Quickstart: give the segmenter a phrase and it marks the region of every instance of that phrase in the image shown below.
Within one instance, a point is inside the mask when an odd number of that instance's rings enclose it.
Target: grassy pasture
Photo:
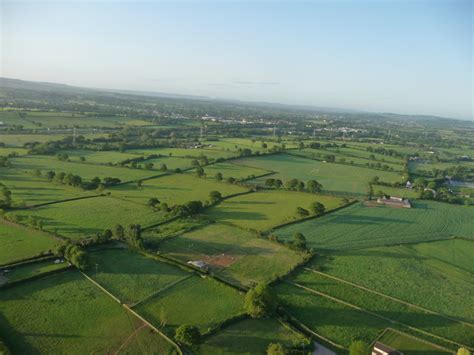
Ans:
[[[264,354],[269,344],[278,342],[288,348],[299,346],[303,343],[307,343],[309,341],[301,335],[283,325],[278,321],[272,318],[265,319],[246,319],[222,329],[218,332],[208,338],[199,346],[198,353],[203,355],[210,354],[230,354]]]
[[[115,164],[127,159],[136,158],[140,155],[118,152],[120,151],[101,151],[79,150],[68,150],[61,152],[69,155],[69,160],[73,162],[80,162],[80,158],[83,157],[86,159],[86,163],[105,164],[111,163]]]
[[[207,226],[164,241],[158,246],[161,252],[184,262],[191,260],[201,260],[207,263],[214,272],[227,279],[249,285],[253,282],[263,282],[268,281],[275,275],[282,275],[302,260],[301,256],[285,247],[257,237],[251,233],[226,225],[212,224]]]
[[[99,168],[94,164],[61,161],[55,157],[37,155],[39,156],[26,156],[12,159],[12,166],[19,170],[29,172],[39,169],[43,174],[51,170],[57,172],[55,173],[63,172],[81,176],[84,180],[91,180],[95,177],[103,178],[106,177],[115,177],[124,181],[137,180],[156,175],[158,174],[154,171],[119,167],[103,166]]]
[[[178,354],[176,348],[168,342],[161,336],[149,328],[144,326],[143,328],[137,328],[136,333],[130,335],[127,339],[121,346],[117,352],[117,354],[122,355],[150,354],[170,355],[174,355]]]
[[[66,137],[72,137],[72,131],[70,134],[56,133],[48,133],[26,134],[0,134],[0,142],[4,143],[9,147],[23,147],[24,143],[35,142],[44,142],[61,140]],[[89,133],[85,134],[80,134],[89,139],[100,138],[108,135],[105,133]]]
[[[395,331],[389,329],[377,340],[399,351],[400,351],[404,354],[409,355],[435,355],[452,354],[452,352],[440,349],[433,344],[428,343],[410,335]]]
[[[131,224],[139,224],[143,227],[156,223],[160,220],[160,215],[150,208],[130,202],[107,197],[98,197],[94,198],[65,202],[45,206],[33,209],[11,212],[19,217],[21,222],[25,222],[28,216],[32,216],[43,222],[45,230],[75,239],[90,236],[107,228],[112,228],[117,224],[121,224],[126,228]]]
[[[38,275],[56,270],[64,269],[69,266],[67,262],[56,264],[55,265],[54,260],[45,260],[21,265],[11,268],[9,273],[5,275],[8,282],[14,282],[30,278]]]
[[[441,170],[448,169],[453,167],[460,166],[467,169],[474,170],[474,162],[468,161],[454,161],[452,162],[410,162],[409,166],[410,172],[416,173],[420,171],[432,171],[433,169],[437,169]]]
[[[227,319],[242,313],[243,296],[233,289],[217,282],[211,279],[203,279],[197,276],[194,276],[169,288],[158,294],[154,297],[136,306],[134,309],[152,323],[159,324],[164,321],[168,327],[175,328],[182,324],[190,324],[199,327],[202,332],[206,332]]]
[[[228,158],[233,157],[239,155],[235,152],[232,152],[219,149],[202,148],[196,149],[174,148],[145,148],[143,149],[135,149],[127,150],[127,152],[132,153],[147,155],[158,154],[166,156],[186,157],[191,158],[198,158],[201,156],[205,156],[209,159]]]
[[[199,216],[192,216],[178,219],[168,223],[158,226],[160,227],[149,229],[144,231],[142,235],[146,242],[148,247],[155,248],[157,244],[159,244],[161,240],[171,237],[177,236],[186,232],[192,229],[204,226],[210,223],[209,219],[205,218],[205,217],[201,215]]]
[[[54,245],[60,242],[38,231],[9,223],[10,222],[0,221],[0,264],[10,263],[22,259],[34,256],[46,251],[53,249]]]
[[[21,354],[52,353],[59,354],[112,353],[119,349],[121,345],[130,334],[142,325],[135,317],[125,311],[121,306],[75,271],[71,271],[53,275],[4,290],[0,294],[0,331],[5,338],[10,349],[15,353]]]
[[[273,142],[274,141],[263,140],[267,146],[267,148],[262,148],[262,139],[255,139],[253,142],[252,139],[246,138],[222,138],[217,141],[207,141],[203,143],[208,144],[212,144],[214,149],[220,149],[232,151],[237,151],[240,149],[250,149],[254,152],[256,151],[265,152],[270,150],[275,146],[281,146],[282,143],[286,145],[287,148],[291,148],[296,147],[296,143],[285,141],[281,143]]]
[[[34,176],[33,174],[24,173],[16,169],[4,168],[0,168],[0,182],[6,185],[11,190],[13,206],[17,207],[34,205],[49,202],[96,194],[95,192],[89,191],[84,191],[80,189],[62,185],[49,181],[43,177]]]
[[[168,205],[181,204],[193,200],[207,201],[210,191],[217,190],[224,196],[245,192],[247,189],[243,187],[222,182],[222,183],[215,182],[211,180],[196,177],[186,174],[175,174],[143,181],[141,188],[137,188],[135,183],[126,184],[114,187],[109,189],[112,195],[122,199],[144,204],[152,197],[158,198],[161,203],[167,203]]]
[[[166,156],[161,158],[151,159],[147,160],[139,164],[139,166],[143,166],[147,163],[154,163],[153,170],[160,171],[161,164],[165,164],[168,170],[172,171],[178,168],[183,169],[192,168],[192,159],[181,157]]]
[[[322,202],[328,211],[337,207],[341,204],[342,200],[336,197],[314,194],[285,191],[263,191],[228,199],[207,211],[208,216],[212,219],[234,224],[241,227],[258,230],[267,230],[277,225],[297,219],[296,212],[296,207],[302,207],[308,210],[312,202]]]
[[[352,161],[354,165],[361,165],[365,167],[367,163],[376,163],[380,162],[382,165],[386,165],[390,167],[395,171],[403,171],[403,165],[392,162],[379,160],[372,160],[368,158],[364,157],[348,155],[334,151],[330,150],[322,150],[307,148],[300,150],[293,150],[288,154],[319,160],[325,160],[325,155],[334,155],[336,159],[336,162],[341,162],[341,159],[345,159],[345,164],[350,164]]]
[[[295,317],[315,332],[347,348],[354,339],[360,339],[370,343],[377,337],[380,332],[388,326],[387,322],[358,310],[314,294],[292,285],[285,283],[280,283],[276,288],[279,301],[284,305],[291,315]]]
[[[180,269],[137,253],[124,249],[110,249],[89,253],[91,264],[88,274],[95,280],[123,302],[129,304],[135,303],[149,296],[155,292],[173,283],[183,279],[191,275]]]
[[[28,151],[27,149],[23,148],[5,147],[0,147],[0,156],[8,156],[9,154],[26,155]],[[0,142],[2,142],[1,137],[2,137],[0,134]]]
[[[466,269],[472,268],[472,254],[474,250],[473,242],[462,240],[448,240],[435,242],[386,247],[382,247],[351,251],[343,251],[320,257],[313,261],[313,266],[322,265],[327,273],[413,304],[459,319],[474,323],[474,300],[466,295],[474,294],[474,283],[471,272]]]
[[[380,191],[381,191],[386,195],[407,198],[412,199],[416,199],[419,198],[420,192],[414,189],[400,188],[386,186],[378,185],[373,185],[373,189],[375,196]]]
[[[473,346],[474,344],[474,328],[447,319],[443,317],[413,308],[406,305],[380,296],[375,294],[312,272],[306,271],[300,273],[293,279],[296,283],[301,284],[311,289],[319,291],[341,300],[395,321],[444,337],[463,344]],[[396,327],[396,323],[392,326]]]
[[[454,236],[474,239],[474,208],[463,206],[459,206],[436,202],[416,201],[411,209],[383,207],[366,207],[361,203],[348,207],[319,219],[307,221],[300,224],[291,225],[277,230],[276,234],[283,240],[288,240],[297,232],[303,233],[306,237],[309,246],[318,249],[355,249],[394,244],[443,239]]]
[[[241,165],[232,164],[232,163],[223,162],[210,165],[203,168],[205,172],[207,178],[215,179],[215,175],[219,172],[223,175],[224,180],[230,177],[237,179],[244,179],[248,178],[252,176],[257,176],[265,174],[270,172],[270,171],[252,167],[248,167]],[[191,175],[195,171],[190,171]]]
[[[233,161],[236,164],[257,167],[262,169],[275,170],[279,172],[271,177],[278,178],[285,181],[295,178],[305,181],[315,179],[323,185],[323,191],[329,192],[346,193],[361,195],[366,194],[368,190],[368,183],[374,176],[378,176],[382,182],[393,182],[400,181],[400,175],[394,172],[390,172],[341,164],[325,163],[309,159],[293,156],[286,154],[281,154],[269,156],[252,158],[245,158]],[[260,184],[264,183],[266,178],[251,180]]]
[[[405,162],[401,158],[394,156],[385,155],[373,152],[369,152],[364,148],[362,148],[355,146],[350,145],[346,147],[331,148],[327,148],[323,150],[317,150],[323,152],[321,153],[328,152],[332,152],[345,155],[345,156],[350,157],[356,158],[356,157],[372,161],[373,162],[380,162],[383,164],[387,163],[389,165],[389,163],[393,163],[397,165],[403,164]],[[371,155],[375,156],[375,160],[371,159]]]

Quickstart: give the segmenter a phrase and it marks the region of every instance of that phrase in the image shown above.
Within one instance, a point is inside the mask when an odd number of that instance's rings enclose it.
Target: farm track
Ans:
[[[397,324],[402,326],[406,328],[420,333],[440,340],[454,345],[458,347],[464,347],[472,350],[472,348],[468,346],[434,334],[398,321],[392,319],[381,315],[377,313],[367,310],[363,308],[329,295],[325,293],[318,291],[297,283],[290,281],[284,281],[289,284],[300,288],[308,292],[319,296],[324,297],[330,300],[365,313],[383,320],[388,322],[391,324]]]

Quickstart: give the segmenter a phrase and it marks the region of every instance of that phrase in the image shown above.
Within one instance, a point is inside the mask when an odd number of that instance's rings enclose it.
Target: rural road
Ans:
[[[315,346],[315,351],[314,349],[313,355],[337,355],[336,353],[320,344],[316,342],[314,342]]]

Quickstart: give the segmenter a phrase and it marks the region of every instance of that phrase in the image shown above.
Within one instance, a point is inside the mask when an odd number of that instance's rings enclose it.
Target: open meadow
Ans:
[[[412,208],[368,207],[361,203],[345,208],[321,218],[287,226],[275,231],[279,238],[283,240],[290,240],[296,231],[304,234],[309,245],[316,249],[358,249],[376,246],[391,245],[450,238],[454,236],[474,239],[474,209],[467,207],[428,201],[415,201]]]
[[[247,191],[248,189],[240,186],[222,182],[217,182],[203,178],[199,178],[188,174],[174,174],[143,181],[140,187],[133,183],[116,186],[108,189],[112,196],[125,200],[145,205],[150,198],[157,198],[162,203],[166,203],[170,206],[177,204],[181,204],[193,200],[198,200],[203,202],[209,199],[209,193],[212,191],[219,191],[223,197]]]
[[[293,221],[302,218],[296,214],[298,206],[310,211],[310,205],[315,202],[320,202],[329,210],[339,207],[342,203],[342,199],[337,197],[299,192],[283,191],[262,191],[231,198],[224,201],[218,205],[209,209],[207,215],[212,219],[226,223],[230,223],[243,228],[263,231],[268,230],[280,224]]]
[[[178,268],[143,255],[126,249],[108,249],[90,253],[90,266],[88,273],[92,278],[124,303],[129,304],[134,304],[175,283],[181,281],[191,275]]]
[[[10,263],[38,255],[53,249],[55,245],[61,242],[39,231],[33,230],[20,225],[16,225],[7,221],[2,220],[0,223],[0,265]]]
[[[63,273],[52,275],[4,290],[0,294],[0,330],[9,347],[13,352],[21,354],[54,353],[82,354],[87,353],[112,353],[118,350],[129,336],[143,324],[121,306],[87,280],[76,271],[68,271]],[[137,350],[146,344],[139,344]]]
[[[16,215],[21,224],[27,224],[31,218],[42,221],[44,230],[74,239],[79,239],[95,235],[97,232],[101,232],[108,228],[111,229],[117,224],[121,224],[125,228],[132,224],[139,224],[143,227],[156,223],[160,221],[160,214],[147,207],[131,202],[102,196],[92,198],[58,203],[32,209],[15,211],[9,213]]]
[[[296,178],[305,182],[314,179],[323,185],[323,192],[327,192],[344,193],[350,195],[365,195],[368,191],[368,183],[376,176],[382,181],[391,183],[401,181],[401,177],[399,173],[359,167],[344,164],[326,163],[319,161],[294,156],[287,154],[279,154],[262,157],[243,158],[232,162],[234,163],[278,172],[270,177],[280,179],[284,182],[291,179]],[[263,184],[266,177],[252,181],[259,184]]]

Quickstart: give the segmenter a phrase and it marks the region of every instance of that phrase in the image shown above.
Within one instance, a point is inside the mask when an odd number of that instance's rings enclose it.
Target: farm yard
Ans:
[[[302,261],[302,257],[295,252],[289,250],[283,246],[262,239],[253,234],[231,226],[215,223],[163,241],[158,246],[158,250],[163,254],[185,262],[196,260],[204,261],[215,273],[231,281],[236,281],[248,285],[254,283],[269,281],[276,275],[282,275]]]

